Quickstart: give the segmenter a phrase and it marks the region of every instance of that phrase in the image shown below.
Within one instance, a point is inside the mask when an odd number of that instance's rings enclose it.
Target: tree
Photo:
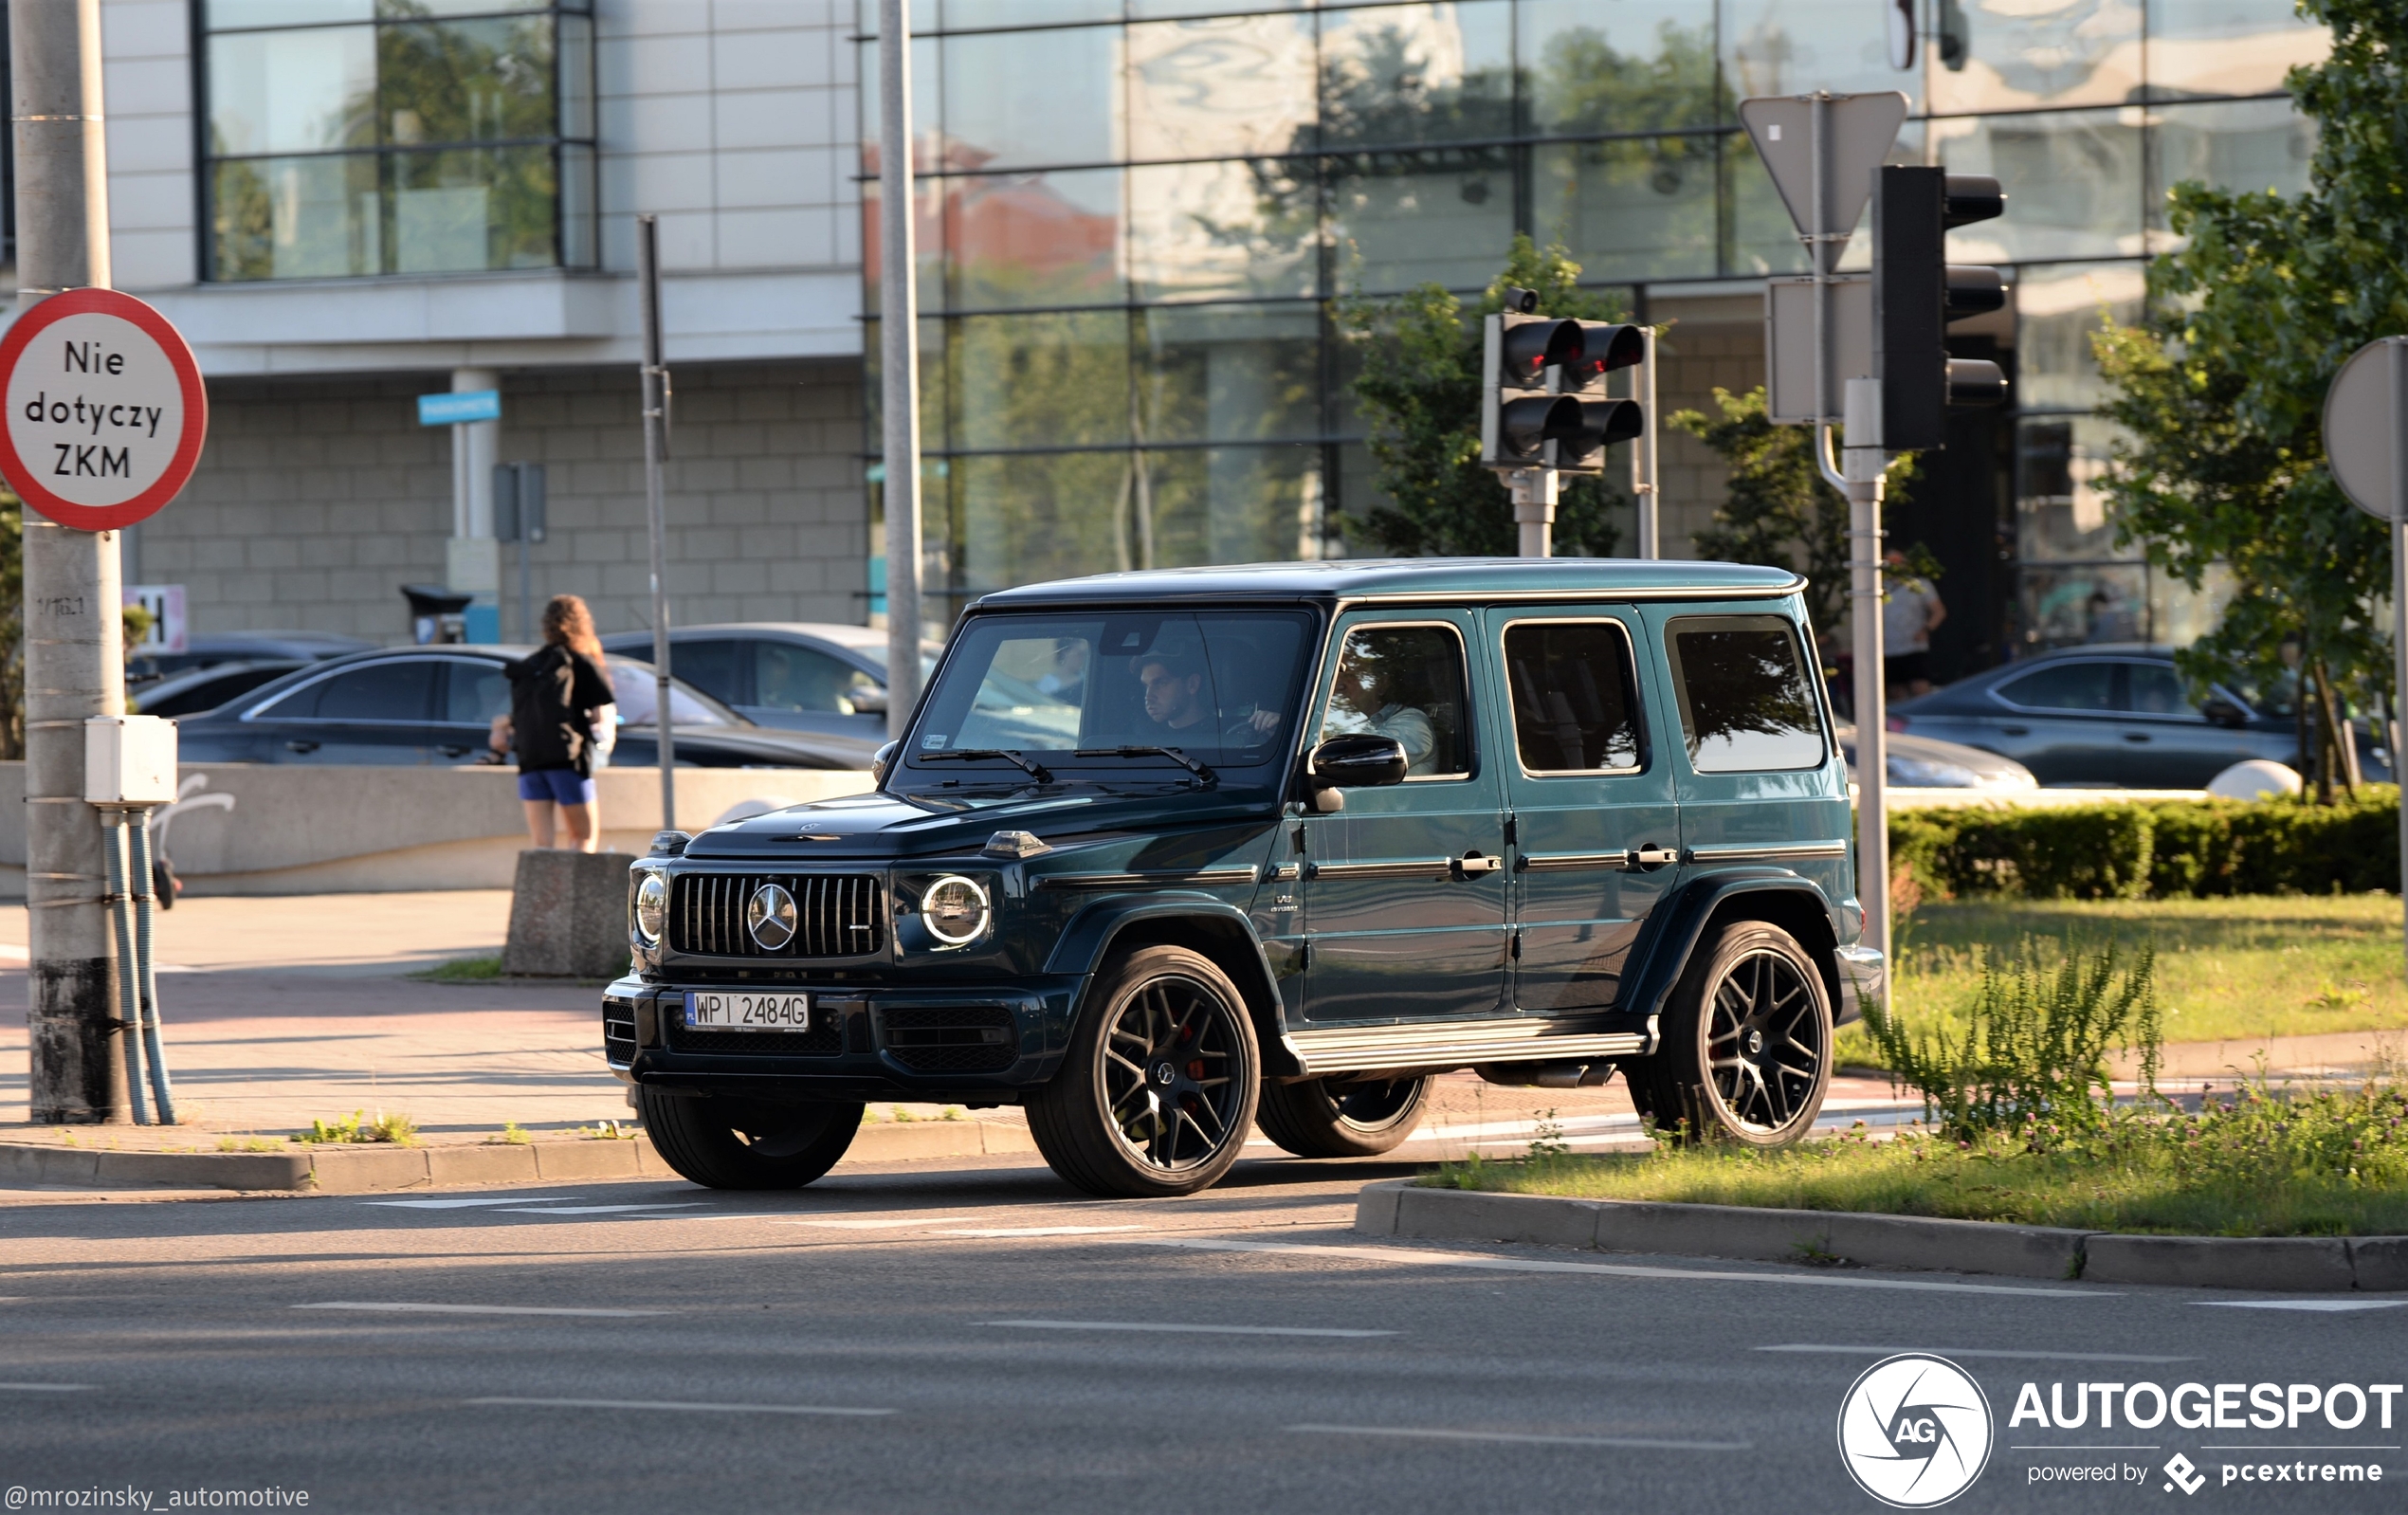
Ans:
[[[1556,318],[1619,319],[1624,312],[1598,293],[1578,287],[1579,268],[1558,245],[1540,251],[1526,235],[1517,235],[1503,271],[1469,310],[1441,285],[1424,284],[1390,301],[1344,298],[1336,306],[1338,328],[1361,350],[1361,366],[1351,389],[1368,420],[1376,485],[1388,501],[1370,509],[1362,528],[1388,550],[1406,556],[1512,556],[1517,533],[1507,491],[1498,475],[1480,464],[1479,423],[1484,317],[1504,309],[1504,290],[1511,284],[1538,292],[1540,313]],[[1620,535],[1609,513],[1630,498],[1608,479],[1628,454],[1611,450],[1608,478],[1578,476],[1562,481],[1554,537],[1559,551],[1574,556],[1610,556]]]
[[[2306,193],[2233,192],[2186,182],[2170,192],[2169,224],[2186,245],[2151,265],[2147,314],[2137,327],[2107,326],[2093,341],[2113,394],[2101,412],[2127,429],[2105,484],[2125,541],[2142,541],[2151,561],[2197,590],[2216,564],[2230,572],[2236,594],[2216,630],[2182,656],[2184,670],[2198,682],[2237,672],[2268,689],[2295,683],[2304,713],[2303,754],[2322,797],[2350,776],[2345,703],[2388,685],[2387,634],[2375,610],[2389,589],[2385,526],[2350,506],[2326,468],[2319,425],[2323,398],[2342,361],[2364,341],[2408,330],[2408,285],[2397,251],[2408,243],[2408,187],[2399,170],[2408,156],[2408,13],[2393,0],[2301,0],[2301,12],[2330,27],[2334,45],[2325,63],[2292,70],[2288,87],[2321,130]]]

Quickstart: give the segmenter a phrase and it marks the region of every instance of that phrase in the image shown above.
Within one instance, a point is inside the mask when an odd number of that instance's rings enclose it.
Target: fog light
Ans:
[[[958,875],[939,878],[927,888],[921,900],[921,912],[929,933],[947,945],[960,945],[975,940],[986,931],[991,918],[991,905],[986,890],[973,879]]]

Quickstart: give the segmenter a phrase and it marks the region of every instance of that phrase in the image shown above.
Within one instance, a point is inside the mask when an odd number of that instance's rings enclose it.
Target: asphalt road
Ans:
[[[2021,1385],[2088,1382],[2380,1383],[2408,1378],[2408,1301],[2263,1297],[1487,1247],[1375,1243],[1347,1230],[1356,1186],[1403,1168],[1255,1160],[1210,1195],[1178,1203],[1091,1203],[1035,1168],[995,1163],[854,1169],[797,1194],[739,1196],[662,1181],[435,1196],[109,1201],[62,1195],[0,1196],[0,1478],[8,1509],[58,1507],[42,1491],[228,1507],[366,1511],[1871,1511],[1834,1446],[1841,1397],[1864,1368],[1902,1348],[1950,1354],[1980,1381],[1996,1422],[1987,1469],[1952,1510],[2094,1510],[2199,1506],[2315,1512],[2402,1507],[2408,1396],[2347,1433],[2309,1416],[2297,1431],[2010,1427]],[[2384,1484],[2222,1482],[2221,1468],[2378,1464]],[[2116,1484],[2034,1482],[2034,1469],[2112,1466],[2138,1476]],[[2207,1477],[2194,1495],[2175,1490],[2160,1468],[2180,1451]]]

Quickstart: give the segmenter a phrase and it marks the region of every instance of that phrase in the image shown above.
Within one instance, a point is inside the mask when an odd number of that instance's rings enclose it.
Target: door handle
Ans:
[[[2136,743],[2149,743],[2153,738],[2147,733],[2136,732],[2127,732],[2123,735],[2125,741]]]
[[[294,753],[305,755],[319,750],[321,743],[312,740],[289,740],[284,744],[287,750]]]
[[[1678,849],[1661,848],[1651,844],[1645,844],[1630,851],[1630,867],[1640,869],[1651,869],[1679,862]]]
[[[1475,850],[1450,860],[1450,870],[1458,879],[1499,871],[1503,867],[1502,857],[1485,855]]]
[[[2014,737],[2023,737],[2030,735],[2030,728],[2026,726],[2015,725],[2002,725],[1999,729],[2002,735]]]
[[[466,755],[471,750],[467,747],[461,745],[439,745],[436,750],[439,754],[447,758],[457,758]]]

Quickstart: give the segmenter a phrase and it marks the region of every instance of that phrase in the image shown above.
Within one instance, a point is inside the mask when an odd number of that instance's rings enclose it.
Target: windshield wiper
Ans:
[[[1157,745],[1121,745],[1117,747],[1075,750],[1073,756],[1079,758],[1115,757],[1129,758],[1158,756],[1165,758],[1188,770],[1202,783],[1210,784],[1215,781],[1215,775],[1209,766],[1185,755],[1181,749]]]
[[[1049,770],[1039,764],[1028,760],[1017,752],[993,749],[957,749],[916,755],[914,761],[918,763],[936,761],[1001,759],[1012,763],[1024,771],[1040,783],[1050,781],[1051,776]]]

